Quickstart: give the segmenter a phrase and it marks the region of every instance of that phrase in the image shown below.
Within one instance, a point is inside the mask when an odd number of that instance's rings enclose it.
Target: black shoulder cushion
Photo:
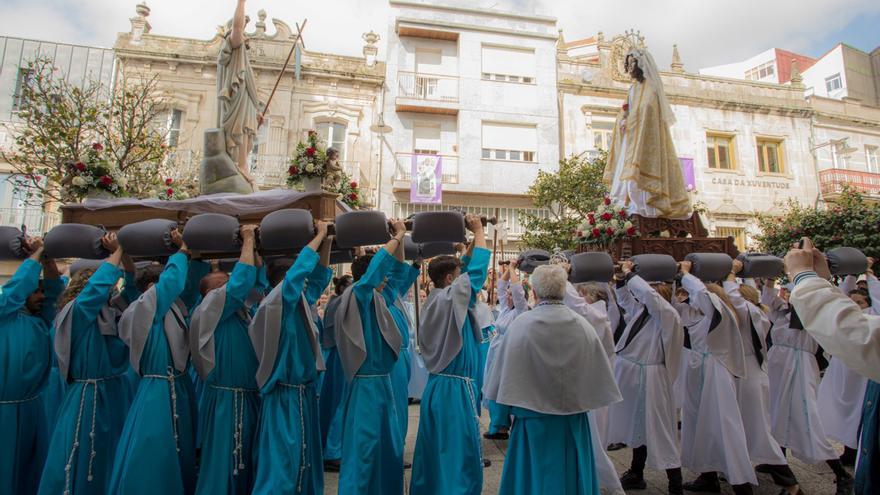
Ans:
[[[363,246],[381,245],[387,243],[390,239],[388,220],[384,213],[377,211],[351,211],[337,216],[335,222],[336,239],[340,248],[351,248]]]
[[[455,243],[451,242],[428,242],[420,245],[421,258],[426,259],[434,258],[434,257],[446,255],[454,255],[456,252]]]
[[[411,235],[408,234],[404,236],[404,256],[405,260],[412,261],[418,260],[421,256],[421,246],[412,240]]]
[[[836,276],[857,275],[865,273],[868,267],[867,258],[862,251],[851,247],[840,247],[825,252],[831,274]]]
[[[737,258],[743,265],[743,270],[737,275],[742,278],[760,278],[775,279],[781,276],[784,272],[784,263],[782,259],[772,255],[761,253],[742,253]]]
[[[538,266],[548,265],[552,255],[547,250],[534,249],[525,251],[519,255],[518,269],[531,275]]]
[[[297,254],[301,248],[307,245],[315,237],[314,221],[310,211],[302,209],[283,209],[271,213],[264,217],[260,226],[260,249],[265,252]]]
[[[414,242],[418,244],[422,244],[434,242],[448,242],[457,243],[466,241],[466,231],[464,217],[460,212],[452,211],[439,211],[435,212],[422,212],[415,214],[413,218],[412,237]]]
[[[732,258],[728,255],[724,253],[690,253],[685,258],[686,261],[690,261],[692,264],[691,274],[705,282],[721,282],[731,273],[732,267]]]
[[[158,257],[169,256],[177,252],[179,248],[171,241],[171,231],[177,228],[177,222],[164,219],[151,219],[123,226],[117,234],[121,246],[127,254],[137,257]]]
[[[342,249],[344,250],[331,251],[329,264],[334,265],[346,263],[351,263],[354,259],[353,251],[349,249]]]
[[[21,230],[17,228],[9,226],[0,226],[0,260],[20,260],[28,257],[28,253],[25,248],[25,236]]]
[[[405,259],[409,261],[414,261],[420,259],[429,259],[439,256],[456,254],[455,243],[449,242],[431,242],[422,244],[418,244],[413,241],[411,236],[407,235],[404,239]]]
[[[101,241],[106,232],[101,228],[95,226],[82,224],[62,224],[53,228],[44,238],[44,255],[50,258],[70,258],[101,259],[106,258],[109,254],[103,246]]]
[[[615,268],[614,263],[610,255],[604,252],[586,252],[572,255],[569,260],[571,267],[571,271],[569,279],[572,283],[599,282],[607,283],[613,279]]]
[[[631,257],[633,265],[633,272],[648,282],[662,282],[674,280],[678,272],[678,267],[676,261],[672,256],[661,254],[644,254]]]
[[[183,239],[189,249],[202,253],[231,253],[240,251],[241,245],[239,234],[240,225],[238,219],[230,215],[210,213],[196,215],[188,220],[183,230]]]

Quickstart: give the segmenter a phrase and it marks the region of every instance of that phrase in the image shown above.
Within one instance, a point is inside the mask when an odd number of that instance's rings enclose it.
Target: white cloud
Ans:
[[[840,0],[833,2],[813,0],[716,0],[709,2],[697,0],[628,0],[624,1],[550,0],[455,0],[457,4],[548,14],[556,17],[568,41],[590,36],[601,30],[609,37],[630,28],[640,29],[661,66],[669,63],[672,43],[678,43],[686,67],[690,70],[741,60],[772,46],[815,54],[829,47],[813,47],[813,41],[839,31],[857,16],[880,13],[880,3],[875,0]],[[137,0],[78,0],[75,4],[69,0],[4,0],[0,6],[0,34],[47,40],[112,46],[117,33],[127,31]],[[309,18],[305,39],[309,50],[360,56],[362,45],[361,34],[372,29],[385,39],[390,23],[390,8],[386,0],[333,0],[307,1],[248,0],[248,12],[255,21],[257,10],[266,9],[270,19],[276,17],[291,25]],[[207,39],[213,36],[216,27],[230,19],[235,6],[234,0],[147,0],[153,12],[149,18],[155,34]],[[380,46],[380,58],[384,58],[384,46]]]
[[[553,11],[568,40],[590,36],[601,30],[608,36],[621,33],[630,28],[641,30],[649,47],[661,65],[668,65],[671,57],[672,44],[677,43],[686,68],[692,71],[702,67],[738,61],[772,47],[804,52],[818,55],[831,47],[815,47],[813,42],[839,31],[859,15],[880,13],[880,3],[875,0],[839,0],[832,2],[817,0],[714,0],[709,2],[701,0],[628,0],[624,2],[603,1],[595,2],[542,0],[544,7]]]

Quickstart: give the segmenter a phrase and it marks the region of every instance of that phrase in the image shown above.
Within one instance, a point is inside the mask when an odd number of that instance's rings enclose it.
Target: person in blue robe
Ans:
[[[327,238],[327,224],[319,221],[316,225],[317,235],[300,253],[279,284],[263,299],[248,331],[259,363],[255,377],[262,399],[262,409],[258,427],[254,461],[256,468],[254,494],[322,494],[324,488],[321,439],[318,412],[316,381],[324,366],[316,328],[310,308],[330,281],[332,273],[328,267],[331,243]]]
[[[411,264],[404,262],[404,248],[402,244],[397,247],[395,254],[396,262],[385,284],[381,289],[386,304],[401,334],[402,343],[397,361],[391,373],[391,380],[402,438],[406,439],[408,428],[409,384],[412,367],[412,358],[409,345],[411,324],[408,313],[402,302],[402,298],[409,290],[417,279],[420,273],[420,262]]]
[[[42,393],[42,399],[46,418],[47,430],[50,435],[54,429],[58,411],[64,396],[66,386],[65,381],[60,375],[57,361],[53,351],[50,373],[45,387]],[[54,325],[49,325],[50,339],[53,343],[55,339],[55,330]],[[66,275],[62,275],[60,279],[65,288],[70,281],[70,277]]]
[[[315,284],[310,284],[308,281],[312,279],[312,275],[308,276],[304,294],[307,301],[310,301],[309,308],[309,313],[317,331],[319,345],[321,343],[324,330],[324,326],[323,309],[318,309],[321,304],[321,300],[329,283],[332,278],[332,269],[320,262],[315,269],[317,273],[313,274],[322,278],[327,274],[326,280],[323,285]],[[316,390],[319,396],[323,386],[323,382],[326,373],[323,369],[318,375],[315,385]],[[324,357],[323,348],[321,349],[322,357]],[[330,270],[328,275],[326,270]]]
[[[178,297],[186,309],[187,323],[189,323],[189,319],[201,302],[204,295],[200,292],[200,286],[202,279],[212,272],[220,273],[219,264],[211,264],[198,259],[190,259],[187,271],[187,277],[183,292]],[[187,373],[193,385],[197,407],[202,403],[201,400],[204,390],[205,385],[191,361],[187,369]],[[201,430],[197,428],[196,435],[196,445],[197,453],[200,449],[201,443]]]
[[[350,275],[334,278],[334,296],[328,301],[324,315],[324,325],[321,337],[321,343],[326,369],[319,396],[319,416],[321,428],[324,462],[324,470],[328,472],[338,472],[341,464],[342,434],[342,413],[341,405],[345,389],[345,378],[335,339],[335,314],[341,300],[339,296],[354,282]]]
[[[584,318],[565,306],[563,302],[568,274],[558,265],[538,266],[530,278],[537,303],[535,308],[518,316],[506,331],[504,339],[497,349],[492,375],[488,376],[484,391],[488,399],[510,408],[514,417],[499,492],[503,495],[559,494],[570,495],[591,495],[601,493],[596,470],[588,412],[621,400],[605,350],[596,332]]]
[[[475,234],[467,256],[466,272],[462,270],[460,261],[452,256],[435,257],[428,266],[428,273],[434,285],[422,312],[419,339],[422,355],[430,374],[421,402],[419,429],[415,449],[410,493],[414,495],[433,494],[451,495],[464,494],[477,495],[481,493],[483,482],[483,463],[480,441],[479,416],[480,345],[483,339],[481,317],[476,311],[477,296],[486,280],[491,253],[486,247],[485,233],[480,217],[468,214],[466,225]]]
[[[338,491],[339,495],[399,495],[403,493],[403,457],[404,439],[401,434],[391,377],[403,340],[383,296],[377,291],[397,262],[393,254],[402,242],[406,228],[401,220],[393,220],[393,238],[376,254],[357,257],[352,265],[352,275],[357,282],[342,295],[335,317],[335,332],[338,351],[348,384],[343,401],[343,426],[341,467]]]
[[[95,270],[87,269],[75,274],[59,301],[60,311],[56,320],[54,346],[61,377],[67,383],[65,395],[60,407],[38,493],[49,495],[61,493],[106,494],[117,445],[133,395],[126,376],[130,368],[127,348],[118,335],[116,309],[110,304],[114,289],[122,273],[119,266],[124,256],[115,235],[110,233],[101,240],[106,249],[113,254]]]
[[[117,325],[122,314],[130,304],[138,299],[145,289],[139,282],[140,280],[150,278],[146,276],[142,277],[152,264],[140,268],[131,260],[129,256],[123,255],[123,287],[119,294],[110,302],[115,311]],[[129,391],[129,396],[133,399],[141,378],[126,358],[128,365],[125,378]]]
[[[64,288],[55,261],[43,258],[42,239],[35,238],[27,240],[27,249],[32,255],[22,262],[14,275],[0,290],[0,361],[4,372],[0,374],[0,460],[0,493],[17,494],[36,493],[47,450],[48,436],[45,412],[41,394],[50,373],[52,349],[49,330],[56,312],[55,303]],[[41,269],[45,278],[40,281]]]
[[[199,476],[196,488],[196,494],[250,494],[255,480],[252,457],[260,406],[259,392],[255,378],[258,365],[257,358],[248,336],[248,327],[251,318],[246,306],[247,299],[256,282],[257,270],[255,263],[255,225],[243,225],[241,229],[242,246],[240,258],[229,275],[222,271],[210,272],[199,281],[200,302],[191,316],[189,339],[193,365],[204,387],[199,404],[199,433],[201,451]]]
[[[178,230],[173,230],[170,238],[181,249],[169,258],[159,278],[150,284],[138,300],[129,305],[118,324],[120,336],[129,348],[131,364],[141,377],[135,397],[129,411],[116,451],[108,492],[130,494],[192,494],[196,484],[195,455],[196,405],[192,383],[186,373],[189,359],[185,306],[179,299],[186,283],[189,253]]]

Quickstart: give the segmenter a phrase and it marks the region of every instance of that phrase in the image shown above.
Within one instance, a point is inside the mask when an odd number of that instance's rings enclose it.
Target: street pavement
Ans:
[[[808,465],[788,456],[792,469],[800,482],[802,490],[808,495],[833,495],[835,491],[834,475],[826,465]],[[498,493],[506,449],[507,441],[493,441],[482,439],[484,457],[492,461],[492,466],[484,470],[484,485],[482,493],[486,495]],[[627,492],[636,495],[666,494],[666,472],[646,470],[645,476],[648,486],[647,490],[636,490]],[[417,434],[419,415],[419,404],[411,404],[409,408],[409,428],[406,441],[405,460],[411,463]],[[773,484],[769,475],[758,473],[759,486],[755,491],[755,495],[776,495],[781,490]],[[631,456],[630,449],[623,449],[609,453],[620,475],[628,468]],[[334,495],[337,491],[338,473],[325,473],[325,493]],[[488,428],[488,415],[484,408],[481,420],[483,432]],[[722,484],[722,494],[734,494],[730,486]],[[405,486],[408,493],[411,470],[406,470],[405,474],[406,478]],[[684,480],[689,481],[697,476],[693,473],[684,471]],[[554,495],[552,494],[534,494],[538,495]],[[838,449],[842,452],[842,447]]]

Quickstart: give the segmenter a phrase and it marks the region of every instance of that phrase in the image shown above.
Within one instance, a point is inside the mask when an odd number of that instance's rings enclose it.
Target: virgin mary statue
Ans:
[[[611,188],[611,199],[629,213],[654,218],[685,219],[691,217],[692,209],[689,196],[685,188],[683,175],[671,136],[669,127],[675,123],[675,117],[665,94],[657,67],[651,55],[644,49],[632,49],[626,56],[625,69],[634,81],[629,89],[627,101],[618,117],[603,179]]]

